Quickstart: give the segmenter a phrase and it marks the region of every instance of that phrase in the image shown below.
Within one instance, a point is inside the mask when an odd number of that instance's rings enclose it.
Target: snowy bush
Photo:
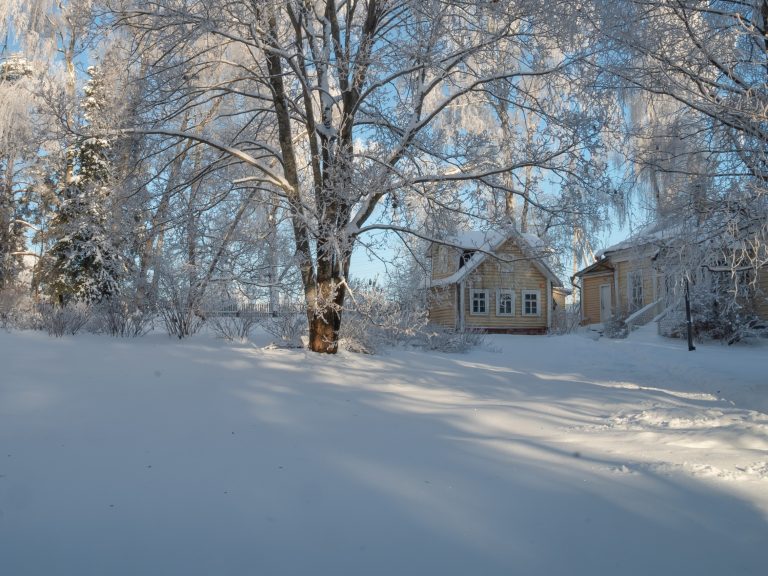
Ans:
[[[757,316],[750,310],[734,298],[722,297],[717,294],[696,290],[691,293],[691,307],[693,330],[695,336],[698,340],[715,339],[731,344],[753,334],[755,327],[760,326]]]
[[[166,330],[169,336],[174,336],[180,339],[196,334],[204,324],[205,318],[199,309],[200,299],[195,288],[185,285],[184,275],[178,272],[174,273],[166,271],[161,281],[162,296],[157,305],[158,312],[163,321]]]
[[[247,341],[253,328],[259,323],[256,315],[247,313],[238,313],[231,315],[225,315],[209,317],[207,320],[208,325],[218,337],[230,341]]]
[[[628,326],[625,322],[625,318],[612,318],[612,319],[604,323],[604,335],[609,338],[616,339],[622,339],[628,337],[630,331]]]
[[[4,291],[0,292],[0,328],[5,329],[12,327],[11,322],[11,313],[13,306],[13,300],[11,296]]]
[[[39,330],[43,329],[42,318],[38,305],[33,296],[26,294],[16,301],[15,307],[11,311],[11,317],[12,327],[19,330]]]
[[[578,302],[566,304],[565,308],[559,307],[553,314],[553,321],[549,333],[558,335],[569,334],[578,329],[581,319],[581,304]]]
[[[724,343],[731,344],[749,337],[761,337],[768,336],[768,323],[759,319],[757,315],[750,305],[755,300],[748,294],[743,294],[738,299],[726,291],[714,291],[708,286],[694,286],[690,292],[691,319],[693,336],[697,341],[718,340]],[[687,338],[687,321],[683,303],[681,301],[676,308],[668,311],[659,323],[659,333],[664,336],[675,338]]]
[[[8,288],[0,291],[0,328],[8,330],[11,329],[35,329],[40,327],[40,319],[33,298],[23,290],[12,288]]]
[[[56,337],[60,337],[66,334],[75,335],[87,324],[90,318],[90,308],[85,304],[81,302],[74,302],[63,306],[54,305],[46,303],[39,306],[39,310],[42,328],[46,330],[48,334]]]
[[[169,336],[175,336],[181,339],[196,334],[200,329],[204,323],[204,318],[196,313],[191,306],[188,306],[185,299],[164,301],[159,304],[159,312],[167,332]]]
[[[146,335],[153,327],[154,316],[150,313],[142,311],[126,302],[119,299],[112,299],[102,303],[95,307],[93,317],[89,325],[91,332],[101,333],[116,337],[138,337]]]
[[[385,335],[381,327],[375,324],[376,321],[365,315],[353,310],[349,310],[344,313],[343,321],[340,332],[340,346],[344,349],[351,352],[370,354],[375,354],[379,349],[383,342]]]
[[[430,324],[422,330],[419,337],[414,343],[419,347],[425,350],[455,353],[461,353],[466,352],[475,347],[482,346],[485,342],[485,334],[471,330],[457,331],[438,325]]]
[[[374,287],[366,290],[356,290],[350,298],[350,303],[345,310],[340,335],[341,344],[347,351],[374,354],[384,346],[392,346],[400,344],[408,344],[419,338],[426,323],[426,314],[423,309],[415,310],[411,307],[393,301],[387,297],[383,290]]]
[[[304,345],[301,338],[306,334],[308,326],[306,316],[302,313],[287,313],[270,316],[264,319],[261,324],[265,331],[269,333],[277,339],[276,345],[281,347],[294,348],[302,348]]]

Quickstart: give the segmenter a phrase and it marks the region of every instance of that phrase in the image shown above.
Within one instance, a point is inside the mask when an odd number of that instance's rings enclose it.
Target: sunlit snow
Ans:
[[[15,575],[345,575],[447,575],[764,574],[768,561],[768,347],[765,342],[739,346],[700,345],[690,354],[683,342],[661,339],[646,328],[624,340],[594,340],[583,335],[556,337],[493,336],[485,347],[463,355],[394,350],[374,357],[342,353],[332,358],[294,350],[267,349],[266,335],[249,344],[226,344],[205,335],[181,342],[156,334],[132,341],[84,335],[54,340],[38,332],[0,333],[0,574]]]

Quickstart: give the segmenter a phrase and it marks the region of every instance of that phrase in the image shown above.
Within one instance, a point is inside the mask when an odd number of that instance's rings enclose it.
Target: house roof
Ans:
[[[557,287],[563,287],[563,283],[542,259],[541,251],[545,248],[545,243],[538,237],[529,233],[521,233],[513,229],[501,231],[465,231],[447,238],[445,243],[461,249],[475,251],[459,270],[447,277],[429,282],[430,287],[440,287],[459,283],[465,279],[483,262],[489,257],[493,257],[495,252],[508,240],[513,240],[521,250],[526,258],[529,258],[534,266]]]
[[[609,257],[624,251],[634,250],[646,247],[659,247],[664,244],[679,237],[681,232],[680,225],[665,221],[652,223],[642,227],[626,239],[598,251],[595,255],[597,261],[575,273],[573,277],[580,277],[590,273],[597,272],[601,270],[612,271],[613,267]]]
[[[672,223],[668,221],[655,222],[642,227],[627,238],[598,252],[595,257],[600,258],[606,255],[624,250],[636,248],[651,244],[657,246],[679,237],[681,232],[681,227],[679,223]]]
[[[606,271],[613,271],[614,268],[606,257],[604,257],[574,274],[574,277],[580,277],[587,274],[603,270]]]

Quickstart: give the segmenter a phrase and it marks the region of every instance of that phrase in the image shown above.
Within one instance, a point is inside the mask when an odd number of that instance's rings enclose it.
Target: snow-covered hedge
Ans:
[[[145,335],[154,328],[154,314],[140,309],[128,302],[118,299],[111,299],[93,307],[93,316],[87,328],[90,332],[118,337],[139,337]]]
[[[252,330],[259,324],[258,317],[253,314],[242,313],[242,314],[208,316],[207,321],[208,325],[218,337],[230,341],[246,341],[249,337]]]
[[[451,330],[439,325],[429,324],[421,332],[418,338],[414,341],[414,345],[420,348],[427,350],[454,353],[464,353],[476,347],[482,346],[485,342],[485,334],[471,330],[457,331]]]
[[[57,337],[61,337],[65,335],[75,335],[86,326],[90,319],[91,315],[90,307],[83,303],[75,302],[60,306],[47,303],[40,304],[38,308],[40,313],[42,326],[50,335]]]
[[[302,348],[304,345],[302,338],[306,335],[308,328],[307,318],[305,314],[301,313],[289,313],[285,314],[276,314],[262,318],[260,323],[264,330],[273,336],[277,340],[273,343],[278,347],[291,348]]]

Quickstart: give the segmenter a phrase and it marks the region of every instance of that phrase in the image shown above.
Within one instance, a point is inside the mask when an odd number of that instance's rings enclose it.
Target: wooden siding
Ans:
[[[619,318],[624,318],[636,310],[630,309],[629,298],[629,289],[628,276],[630,272],[640,272],[642,276],[643,302],[641,307],[654,302],[654,270],[650,256],[646,256],[619,262],[615,264],[618,275],[618,300],[613,300],[614,308]],[[599,309],[599,298],[598,300],[598,311]]]
[[[643,281],[643,306],[648,305],[658,298],[663,296],[664,283],[660,276],[655,270],[653,261],[646,251],[646,255],[639,255],[635,258],[624,259],[618,262],[610,261],[615,266],[618,282],[618,300],[613,274],[602,271],[588,272],[582,275],[581,292],[582,324],[600,323],[600,286],[604,284],[611,284],[612,305],[619,318],[624,318],[629,314],[628,303],[628,272],[641,270]],[[754,303],[754,310],[761,319],[768,321],[768,268],[759,269],[757,281],[758,294]],[[653,288],[656,282],[657,289]]]
[[[558,310],[564,310],[566,305],[566,301],[567,295],[563,288],[553,288],[553,299],[556,306]]]
[[[639,256],[639,257],[612,263],[615,267],[615,273],[603,271],[592,274],[588,273],[582,276],[581,304],[582,308],[582,324],[600,323],[600,285],[610,284],[611,288],[611,304],[614,317],[625,318],[635,310],[630,310],[629,301],[629,272],[640,272],[642,276],[643,301],[641,307],[652,303],[655,297],[654,286],[656,274],[650,256]],[[616,281],[618,281],[618,293],[616,287]]]
[[[566,312],[566,300],[568,293],[562,288],[555,287],[552,294],[553,300],[555,306],[552,311],[552,321],[551,328],[556,331],[562,331],[566,329],[568,320]]]
[[[463,251],[456,247],[443,245],[433,245],[432,251],[431,268],[431,279],[438,280],[450,276],[458,270],[460,257]]]
[[[612,307],[615,309],[616,298],[614,286],[614,276],[613,272],[602,272],[595,275],[585,275],[582,279],[581,304],[582,310],[582,324],[595,324],[601,322],[600,313],[600,286],[606,284],[611,285],[611,299]]]
[[[464,315],[466,328],[479,328],[502,331],[506,330],[537,331],[547,328],[547,308],[549,304],[547,296],[547,280],[531,261],[525,257],[520,249],[512,240],[508,240],[497,252],[500,257],[512,261],[509,265],[496,258],[488,257],[470,275],[465,282]],[[471,289],[489,290],[489,309],[486,315],[470,315],[471,299]],[[522,316],[523,290],[536,290],[540,292],[539,316]],[[514,294],[514,314],[510,316],[497,316],[497,293],[499,289],[512,290]],[[507,266],[511,266],[511,271],[504,271]]]
[[[456,298],[456,289],[454,284],[443,288],[433,288],[430,292],[429,296],[428,315],[429,321],[449,328],[456,328],[456,313],[457,309]]]

